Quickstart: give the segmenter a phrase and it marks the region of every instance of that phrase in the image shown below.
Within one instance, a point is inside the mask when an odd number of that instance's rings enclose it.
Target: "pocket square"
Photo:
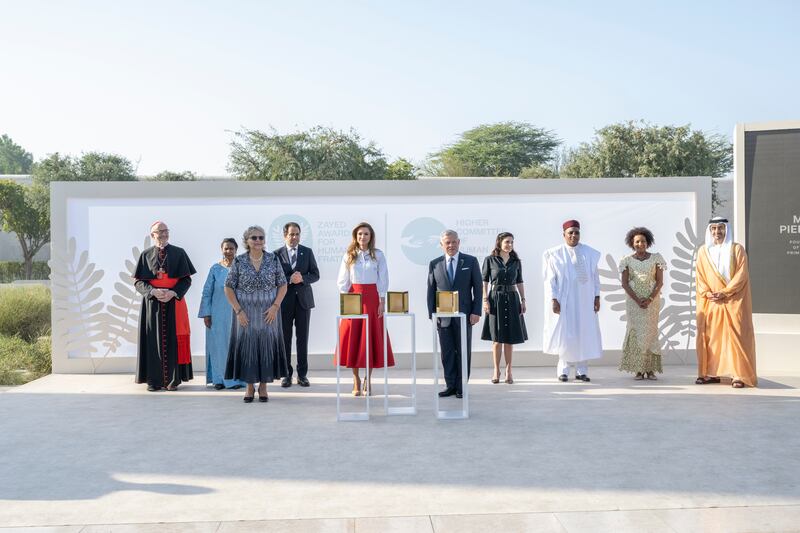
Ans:
[[[468,267],[464,267],[460,270],[470,270],[470,268]]]

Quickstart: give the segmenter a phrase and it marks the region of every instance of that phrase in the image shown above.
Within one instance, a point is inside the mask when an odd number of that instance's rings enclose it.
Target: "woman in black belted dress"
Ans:
[[[502,351],[506,364],[506,373],[505,382],[509,384],[513,383],[512,370],[513,345],[525,342],[528,337],[523,315],[526,311],[525,295],[520,260],[513,248],[514,236],[508,232],[502,232],[497,236],[495,246],[490,256],[485,258],[482,269],[483,281],[483,309],[486,314],[481,339],[493,341],[492,349],[494,369],[491,383],[498,383],[500,378],[500,359]]]

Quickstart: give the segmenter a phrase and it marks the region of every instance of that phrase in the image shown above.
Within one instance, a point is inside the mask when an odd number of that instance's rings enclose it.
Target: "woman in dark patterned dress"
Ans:
[[[494,368],[491,383],[498,383],[500,378],[500,363],[501,351],[504,356],[506,364],[506,375],[505,382],[509,384],[513,383],[512,368],[513,345],[525,342],[528,337],[523,315],[526,311],[525,295],[520,260],[513,248],[514,236],[508,232],[502,232],[497,236],[495,246],[490,256],[486,257],[482,268],[483,280],[483,309],[486,314],[481,339],[494,341],[492,347]]]
[[[247,384],[244,399],[244,403],[252,403],[255,393],[254,383],[259,383],[258,393],[260,402],[268,402],[267,383],[288,375],[280,313],[280,305],[287,291],[285,275],[276,255],[264,250],[265,231],[259,226],[251,226],[243,234],[243,246],[247,252],[235,258],[225,282],[225,292],[233,310],[235,321],[232,327],[225,375],[225,379],[241,380]]]

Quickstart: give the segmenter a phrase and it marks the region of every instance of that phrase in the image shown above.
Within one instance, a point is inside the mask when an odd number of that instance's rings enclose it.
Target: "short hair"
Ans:
[[[156,231],[153,229],[159,225],[163,225],[162,224],[166,226],[167,224],[161,220],[157,220],[150,225],[150,234],[154,233]]]
[[[458,233],[454,230],[450,229],[446,229],[441,233],[440,238],[440,242],[444,240],[447,237],[454,237],[455,239],[459,239]]]
[[[629,248],[633,249],[633,242],[634,238],[638,235],[642,235],[645,239],[647,243],[647,248],[650,248],[655,242],[653,234],[650,230],[645,227],[635,227],[628,231],[625,238],[625,243]]]
[[[227,243],[229,243],[233,245],[235,249],[238,249],[238,245],[237,241],[233,238],[232,237],[228,237],[223,239],[220,245],[220,249],[221,248]]]
[[[252,225],[254,226],[250,226],[244,231],[242,239],[243,239],[243,248],[249,252],[250,248],[248,241],[250,236],[255,233],[259,232],[266,237],[266,233],[262,227],[257,225]]]
[[[293,226],[297,228],[299,234],[302,231],[300,225],[296,222],[291,221],[286,223],[283,227],[283,235],[285,236],[288,234],[289,230]]]

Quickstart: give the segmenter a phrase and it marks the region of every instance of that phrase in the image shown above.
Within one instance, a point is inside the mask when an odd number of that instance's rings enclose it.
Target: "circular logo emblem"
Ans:
[[[313,247],[313,237],[311,225],[305,218],[298,215],[290,214],[282,215],[273,220],[268,230],[267,241],[267,249],[271,251],[281,247],[285,244],[283,232],[283,228],[286,223],[292,222],[296,223],[300,226],[301,234],[300,241],[304,246]]]
[[[444,224],[436,219],[428,217],[422,217],[412,221],[405,226],[401,234],[401,249],[408,260],[417,265],[428,265],[431,260],[442,254],[440,246],[440,235],[446,228]]]

